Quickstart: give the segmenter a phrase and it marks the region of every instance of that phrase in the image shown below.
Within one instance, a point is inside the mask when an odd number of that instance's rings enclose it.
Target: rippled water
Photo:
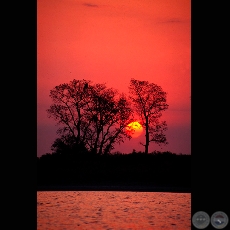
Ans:
[[[39,191],[37,194],[37,230],[74,230],[101,230],[105,229],[110,230],[114,229],[118,230],[162,230],[191,230],[191,193],[178,193],[156,192],[130,192],[108,191]]]

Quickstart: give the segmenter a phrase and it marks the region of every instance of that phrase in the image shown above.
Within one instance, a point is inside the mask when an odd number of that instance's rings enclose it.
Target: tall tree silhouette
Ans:
[[[61,84],[50,91],[50,96],[53,101],[53,103],[47,111],[49,117],[54,118],[61,127],[58,129],[57,133],[62,136],[72,136],[77,144],[82,144],[90,151],[96,154],[105,154],[110,152],[114,148],[114,144],[117,143],[123,142],[125,138],[132,138],[125,130],[125,128],[132,118],[132,112],[129,103],[124,94],[119,94],[118,91],[112,88],[107,88],[106,84],[94,84],[90,81],[84,80],[77,80],[75,79],[69,83]]]
[[[167,129],[166,121],[158,121],[162,115],[162,111],[166,110],[169,107],[166,103],[166,92],[163,91],[161,87],[153,83],[149,83],[148,81],[142,81],[131,78],[129,88],[130,98],[134,107],[134,109],[140,118],[143,126],[145,130],[145,144],[140,143],[145,147],[145,153],[148,153],[149,146],[150,142],[154,142],[158,144],[167,144],[167,140],[164,133]]]

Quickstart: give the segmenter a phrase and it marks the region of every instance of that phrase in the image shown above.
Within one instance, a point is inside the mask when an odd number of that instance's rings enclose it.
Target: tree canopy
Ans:
[[[160,121],[160,117],[162,116],[162,112],[169,108],[166,102],[166,92],[163,91],[161,87],[153,83],[149,83],[148,81],[142,81],[132,78],[130,82],[129,88],[130,98],[133,104],[133,108],[139,117],[141,121],[141,123],[145,130],[145,144],[143,144],[145,147],[145,153],[148,153],[149,143],[154,142],[158,144],[167,144],[166,136],[164,133],[167,129],[166,121]]]
[[[86,80],[78,80],[74,79],[68,83],[60,84],[50,91],[50,96],[53,102],[53,103],[47,111],[49,117],[55,119],[60,127],[57,132],[61,137],[54,143],[53,148],[62,147],[71,142],[72,144],[84,146],[89,151],[96,154],[107,154],[114,148],[114,144],[123,142],[127,138],[132,138],[126,131],[125,128],[132,119],[133,113],[127,98],[124,94],[120,94],[116,89],[106,87],[106,84],[94,84],[90,81]]]
[[[53,118],[59,126],[57,133],[60,137],[56,139],[52,146],[52,150],[57,153],[66,152],[88,152],[101,155],[110,153],[114,148],[115,144],[123,142],[127,139],[130,139],[134,130],[127,131],[127,125],[134,121],[134,113],[138,116],[139,120],[145,131],[145,144],[141,143],[145,148],[145,153],[148,153],[150,141],[159,145],[168,143],[165,134],[167,127],[166,121],[160,121],[162,114],[168,107],[166,100],[167,93],[163,91],[161,87],[153,83],[146,81],[142,81],[131,78],[129,88],[129,97],[113,88],[108,88],[105,83],[101,84],[95,84],[91,81],[87,80],[78,80],[74,79],[68,83],[61,84],[50,90],[50,96],[53,102],[47,112],[49,118]]]

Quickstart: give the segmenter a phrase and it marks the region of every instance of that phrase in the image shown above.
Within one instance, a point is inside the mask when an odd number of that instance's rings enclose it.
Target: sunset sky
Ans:
[[[37,152],[38,156],[51,152],[50,148],[57,136],[56,132],[57,128],[55,121],[47,117],[47,110],[52,102],[48,92],[56,86],[63,83],[68,83],[74,79],[83,80],[90,80],[94,83],[105,83],[109,87],[113,87],[121,92],[128,93],[128,88],[131,78],[148,81],[159,85],[167,94],[168,111],[163,112],[162,120],[166,120],[168,127],[166,134],[169,144],[161,147],[151,143],[149,148],[149,152],[156,150],[176,153],[191,154],[191,0],[132,0],[128,1],[120,0],[37,0]],[[144,147],[138,143],[144,140],[144,132],[140,136],[127,140],[123,144],[116,146],[115,151],[130,153],[134,148],[138,151],[144,151]]]

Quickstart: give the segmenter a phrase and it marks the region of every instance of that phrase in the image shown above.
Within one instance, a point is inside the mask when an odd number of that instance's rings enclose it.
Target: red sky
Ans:
[[[162,148],[151,143],[149,150],[170,151],[176,153],[191,154],[191,21],[191,0],[132,0],[128,1],[120,0],[48,0],[37,0],[37,7],[37,138],[37,155],[40,156],[46,153],[51,153],[50,147],[58,136],[56,134],[57,127],[52,119],[47,117],[46,109],[53,103],[49,97],[50,90],[57,85],[69,82],[74,79],[83,79],[90,80],[94,83],[106,83],[108,87],[113,87],[121,92],[128,93],[128,87],[130,79],[145,80],[158,85],[167,93],[168,110],[163,113],[162,120],[166,120],[168,127],[166,134],[169,144]],[[144,147],[138,143],[144,138],[144,134],[129,141],[129,139],[114,150],[130,153],[133,149],[144,151]]]

